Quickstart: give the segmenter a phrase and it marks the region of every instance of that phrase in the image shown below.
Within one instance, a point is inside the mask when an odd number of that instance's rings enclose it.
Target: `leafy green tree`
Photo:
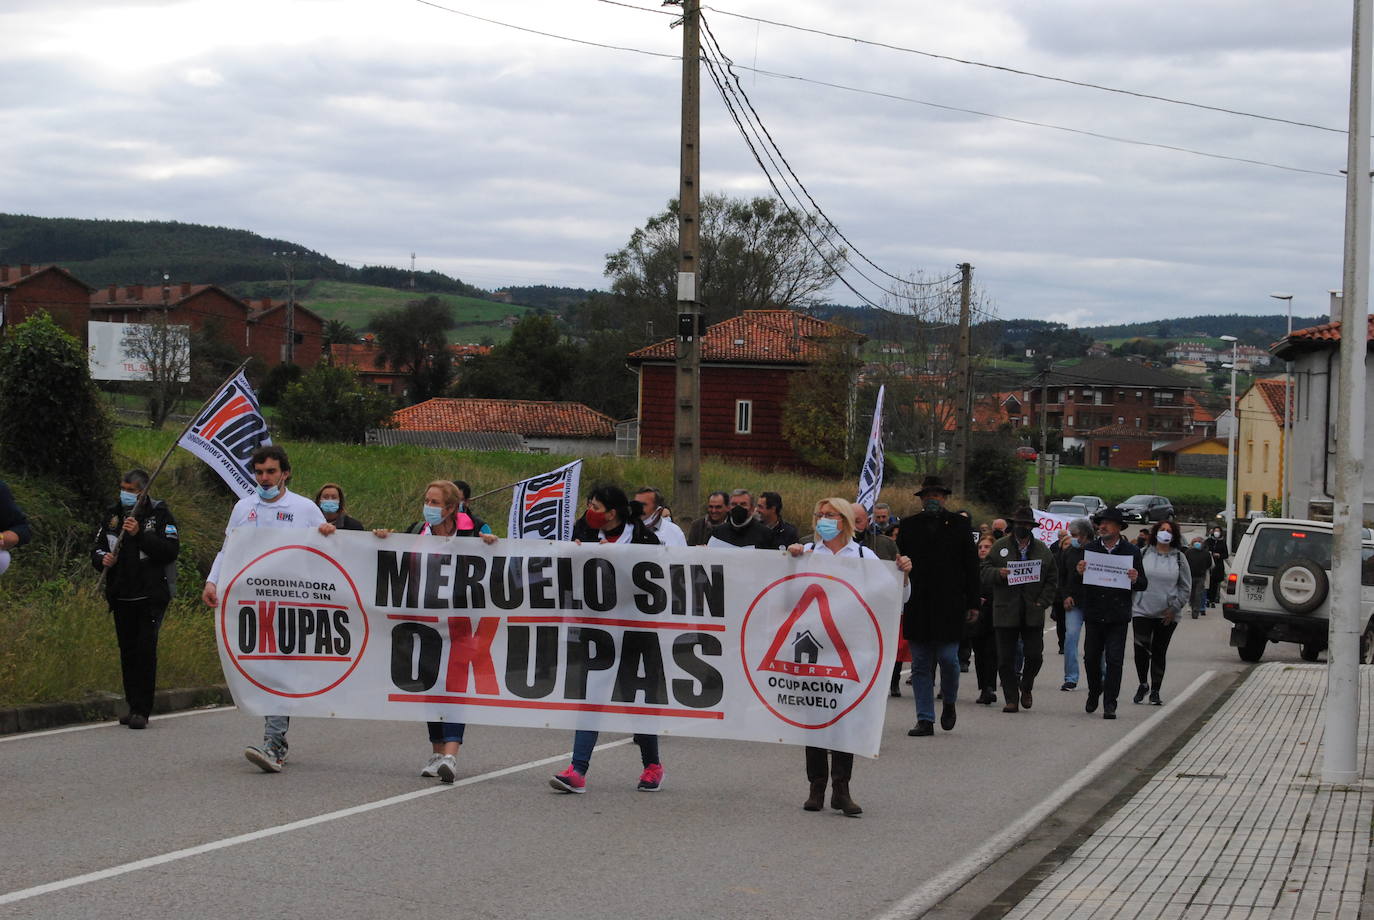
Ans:
[[[527,315],[514,325],[509,342],[494,347],[489,355],[473,359],[464,365],[456,389],[460,396],[512,399],[564,400],[577,363],[577,348],[563,339],[555,318],[547,315]],[[618,359],[623,366],[623,352]]]
[[[280,363],[273,366],[268,370],[262,383],[258,388],[257,393],[260,403],[264,405],[275,406],[279,403],[287,387],[291,384],[299,380],[302,374],[302,369],[299,365],[288,363]]]
[[[323,344],[327,347],[334,344],[352,344],[358,342],[358,336],[355,330],[344,321],[337,319],[330,319],[325,324],[323,330]]]
[[[448,386],[452,373],[452,360],[448,350],[447,333],[455,324],[450,307],[439,298],[431,296],[422,300],[409,302],[404,307],[379,314],[373,318],[372,325],[379,348],[378,367],[387,367],[405,374],[411,379],[410,396],[412,402],[420,402],[442,394]]]
[[[967,491],[971,500],[991,506],[1003,515],[1010,514],[1025,495],[1026,464],[1015,456],[1015,442],[1008,434],[976,435],[968,454]]]
[[[94,506],[109,496],[113,479],[112,438],[109,421],[101,406],[99,392],[90,378],[87,355],[81,343],[60,328],[46,312],[39,312],[13,329],[0,347],[0,466],[17,473],[52,476]]]
[[[304,439],[363,442],[368,429],[391,427],[390,417],[395,407],[390,395],[365,386],[351,368],[321,364],[302,374],[298,380],[287,385],[279,403],[278,422],[285,436]]]
[[[845,473],[860,460],[851,448],[855,436],[851,433],[853,377],[858,364],[856,358],[836,347],[826,359],[793,376],[782,412],[782,426],[784,439],[803,462],[827,474],[838,475]]]

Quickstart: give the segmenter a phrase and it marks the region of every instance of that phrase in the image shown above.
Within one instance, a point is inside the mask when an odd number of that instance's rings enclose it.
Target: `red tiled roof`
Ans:
[[[795,364],[816,362],[827,356],[827,346],[837,342],[857,343],[867,337],[835,323],[826,322],[794,310],[770,310],[746,310],[740,315],[709,327],[701,341],[701,359],[706,362],[781,363]],[[677,340],[670,338],[630,353],[627,359],[632,362],[675,360]]]
[[[1282,379],[1267,378],[1254,381],[1253,388],[1258,389],[1271,414],[1278,423],[1282,425],[1284,413],[1284,383]]]
[[[1341,321],[1334,321],[1293,331],[1286,339],[1272,344],[1269,350],[1283,358],[1283,345],[1286,340],[1294,346],[1319,347],[1327,343],[1338,344],[1341,339]],[[1367,340],[1374,341],[1374,314],[1367,319]]]
[[[277,311],[285,311],[288,305],[286,301],[253,311],[249,304],[250,314],[248,318],[250,322],[256,322]],[[324,318],[297,301],[295,305],[296,311],[311,316],[323,324]]]
[[[100,308],[110,309],[159,307],[178,304],[211,288],[217,289],[228,298],[242,304],[246,312],[252,312],[253,307],[214,284],[192,284],[188,286],[176,282],[165,287],[156,284],[134,285],[123,287],[112,285],[92,290],[89,303],[93,309]],[[164,302],[164,289],[168,297]]]
[[[403,430],[503,432],[517,433],[529,437],[614,438],[614,419],[581,403],[516,400],[434,398],[398,411],[392,416],[397,428]]]
[[[1149,440],[1153,440],[1148,429],[1126,425],[1111,425],[1089,431],[1089,438],[1135,438]]]
[[[70,279],[90,290],[95,290],[91,286],[77,277],[67,270],[56,265],[44,265],[46,266],[28,267],[31,269],[25,274],[21,273],[23,266],[16,267],[12,266],[3,266],[7,269],[6,280],[0,282],[0,289],[13,289],[20,283],[44,273],[54,271],[64,275]]]
[[[1216,421],[1216,415],[1198,401],[1195,395],[1190,392],[1185,394],[1183,400],[1184,405],[1192,409],[1194,423],[1207,423]]]
[[[1190,448],[1209,442],[1216,442],[1222,445],[1226,444],[1225,439],[1207,435],[1200,435],[1174,441],[1155,449],[1153,453],[1180,453]]]

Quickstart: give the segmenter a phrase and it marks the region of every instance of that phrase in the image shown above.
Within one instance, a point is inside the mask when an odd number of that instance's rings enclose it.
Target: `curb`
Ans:
[[[0,735],[49,729],[72,724],[115,720],[128,710],[122,697],[108,692],[91,696],[81,700],[29,705],[0,709]],[[213,685],[205,687],[162,690],[155,693],[154,713],[163,713],[214,705],[233,704],[227,685]]]

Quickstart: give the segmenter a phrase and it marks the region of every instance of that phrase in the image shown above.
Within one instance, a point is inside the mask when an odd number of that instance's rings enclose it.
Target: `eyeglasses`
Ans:
[[[812,515],[816,519],[825,518],[835,520],[840,520],[843,516],[837,512],[831,511],[829,512],[819,512]]]

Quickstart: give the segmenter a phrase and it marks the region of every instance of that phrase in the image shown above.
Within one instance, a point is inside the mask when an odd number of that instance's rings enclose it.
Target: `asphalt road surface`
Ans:
[[[453,787],[417,776],[429,752],[423,724],[351,720],[295,719],[289,765],[281,775],[263,774],[242,758],[241,749],[260,738],[261,720],[228,708],[156,718],[145,732],[110,724],[0,738],[0,917],[198,918],[262,916],[273,918],[634,917],[869,918],[883,915],[1000,833],[1153,715],[1168,721],[1172,698],[1205,672],[1231,673],[1245,667],[1227,644],[1227,623],[1216,612],[1182,622],[1173,642],[1162,708],[1130,704],[1133,674],[1129,651],[1119,720],[1084,714],[1085,691],[1061,692],[1062,668],[1051,627],[1033,709],[1013,715],[972,703],[972,674],[965,675],[957,730],[926,739],[906,736],[915,719],[910,687],[889,703],[880,759],[857,758],[852,789],[865,814],[858,819],[800,809],[807,792],[802,750],[786,745],[664,738],[665,787],[656,795],[637,792],[638,750],[623,736],[603,734],[584,796],[558,794],[546,782],[567,763],[571,732],[470,726]],[[1296,646],[1271,646],[1265,660],[1297,659]],[[1112,769],[1135,770],[1128,757]]]

